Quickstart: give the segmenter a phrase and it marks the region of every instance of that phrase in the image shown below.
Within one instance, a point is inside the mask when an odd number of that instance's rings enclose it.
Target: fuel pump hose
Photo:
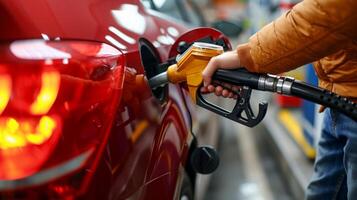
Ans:
[[[327,90],[317,87],[308,84],[290,77],[278,76],[267,74],[252,73],[243,68],[236,70],[218,70],[213,76],[213,80],[216,80],[236,85],[247,86],[257,90],[266,91],[302,98],[324,106],[329,107],[343,113],[356,121],[357,121],[357,104],[354,102]]]

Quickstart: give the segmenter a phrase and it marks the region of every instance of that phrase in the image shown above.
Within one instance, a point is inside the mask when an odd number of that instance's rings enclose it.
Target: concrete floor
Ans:
[[[215,200],[219,199],[228,200],[293,200],[293,196],[287,186],[286,181],[282,173],[278,170],[279,168],[271,150],[265,127],[261,125],[255,128],[249,128],[220,117],[221,136],[218,148],[221,160],[219,168],[212,176],[206,195],[205,200]]]

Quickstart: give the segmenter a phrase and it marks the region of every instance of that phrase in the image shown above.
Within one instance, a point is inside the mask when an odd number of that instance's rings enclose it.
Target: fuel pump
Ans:
[[[252,90],[266,91],[270,92],[299,97],[337,110],[357,121],[357,104],[336,94],[321,88],[313,86],[290,77],[272,75],[268,74],[262,74],[249,72],[243,68],[232,70],[217,70],[211,79],[224,83],[228,83],[237,86],[241,86],[236,103],[232,111],[230,112],[205,100],[200,91],[203,82],[202,73],[211,58],[224,52],[222,46],[207,43],[195,42],[184,52],[176,57],[175,63],[168,67],[166,71],[153,77],[149,81],[150,87],[155,88],[168,83],[179,83],[186,82],[192,100],[198,105],[217,114],[247,126],[254,127],[262,121],[267,111],[268,105],[266,102],[259,102],[259,107],[257,115],[252,111],[250,99]]]

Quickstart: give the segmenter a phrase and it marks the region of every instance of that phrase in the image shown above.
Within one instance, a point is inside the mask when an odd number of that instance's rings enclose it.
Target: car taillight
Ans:
[[[0,191],[5,191],[32,186],[42,185],[84,168],[89,169],[94,169],[98,158],[106,142],[121,94],[124,70],[124,59],[120,52],[111,46],[101,43],[77,41],[56,41],[29,40],[25,41],[17,41],[0,45]]]

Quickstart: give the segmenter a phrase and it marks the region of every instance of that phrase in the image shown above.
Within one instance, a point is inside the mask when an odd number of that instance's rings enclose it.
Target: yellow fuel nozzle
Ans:
[[[223,47],[217,45],[206,43],[199,42],[195,42],[195,43],[181,55],[177,58],[177,64],[172,65],[168,68],[167,73],[167,77],[169,82],[174,83],[187,82],[188,87],[190,95],[193,101],[196,102],[196,97],[198,88],[202,83],[203,79],[202,72],[207,65],[209,61],[212,57],[216,56],[224,52]]]
[[[214,80],[225,82],[235,85],[242,86],[238,94],[239,98],[236,102],[234,109],[230,112],[220,107],[205,100],[199,90],[203,80],[202,73],[211,58],[220,54],[223,53],[223,47],[206,43],[195,43],[181,55],[176,58],[177,63],[168,67],[167,71],[159,74],[149,80],[150,86],[154,89],[170,82],[176,84],[176,83],[187,82],[189,93],[194,103],[201,107],[211,111],[217,114],[247,126],[252,127],[260,123],[263,119],[266,113],[268,104],[264,102],[259,103],[259,110],[257,115],[255,115],[251,108],[250,100],[252,89],[261,89],[262,85],[260,83],[261,79],[268,75],[252,73],[243,68],[232,70],[217,70],[213,76]],[[263,80],[267,80],[271,81],[270,77]],[[265,87],[265,81],[262,86]]]

